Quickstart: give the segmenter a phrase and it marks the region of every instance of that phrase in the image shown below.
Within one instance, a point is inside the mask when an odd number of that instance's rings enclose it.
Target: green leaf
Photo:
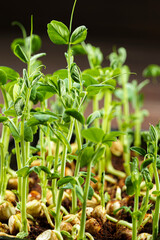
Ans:
[[[13,122],[13,121],[10,120],[9,124],[8,125],[11,132],[11,134],[16,141],[20,141],[21,139],[21,137],[18,131],[18,130]]]
[[[73,185],[77,183],[74,177],[70,176],[66,176],[64,177],[59,180],[58,179],[57,186],[60,187],[65,184],[71,183]]]
[[[73,56],[76,55],[82,55],[80,54],[85,55],[86,53],[86,52],[82,45],[80,44],[76,45],[74,45],[71,47]]]
[[[74,63],[72,63],[70,71],[72,79],[76,82],[79,83],[81,81],[80,72],[76,64]]]
[[[102,148],[98,148],[98,150],[94,153],[93,158],[93,165],[94,165],[99,161],[97,160],[101,160],[99,159],[104,155],[105,149],[105,147],[100,147]]]
[[[43,112],[39,112],[39,113],[37,112],[36,114],[27,121],[28,125],[29,126],[33,126],[38,124],[42,124],[43,125],[47,124],[48,121],[49,123],[54,121],[58,119],[57,117],[53,115],[46,112],[47,113]]]
[[[126,188],[127,186],[126,193],[129,195],[133,195],[135,191],[134,186],[131,179],[131,176],[128,176],[125,181]]]
[[[70,154],[72,151],[71,146],[69,142],[63,133],[63,132],[60,131],[56,129],[51,128],[52,131],[55,135],[63,144],[67,146],[67,149]]]
[[[17,116],[18,116],[22,115],[25,104],[25,101],[23,97],[18,97],[15,102],[14,104],[14,108],[16,112]]]
[[[85,119],[81,112],[80,112],[75,109],[70,108],[70,109],[65,110],[65,114],[66,114],[73,117],[74,118],[78,121],[83,125],[84,125],[85,121]]]
[[[22,62],[27,63],[28,62],[28,58],[25,53],[20,46],[21,45],[16,45],[14,51],[14,53]]]
[[[87,87],[91,85],[98,84],[98,81],[92,76],[88,74],[84,74],[83,72],[82,77],[82,81],[84,81],[84,86]]]
[[[156,129],[153,125],[150,125],[149,132],[150,136],[152,141],[157,142],[158,140],[158,135]]]
[[[29,126],[28,126],[27,122],[24,122],[24,140],[27,142],[32,142],[33,140],[33,132],[31,127]]]
[[[94,151],[93,147],[87,147],[83,149],[82,149],[79,155],[80,161],[80,166],[82,167],[87,166],[92,160],[92,156],[93,158]]]
[[[124,132],[117,131],[113,131],[113,132],[108,133],[110,134],[105,134],[102,141],[103,144],[106,144],[110,146],[113,141],[116,141],[118,136],[124,135]]]
[[[95,119],[100,118],[103,116],[103,111],[102,110],[98,110],[94,112],[89,115],[87,119],[87,125],[90,125]]]
[[[15,81],[16,80],[19,78],[19,74],[14,70],[11,68],[4,66],[0,66],[0,70],[4,71],[5,72],[7,76],[7,80]]]
[[[141,166],[141,170],[142,170],[152,163],[153,162],[153,158],[149,158],[151,159],[147,159],[142,162]]]
[[[22,168],[17,171],[16,172],[17,176],[20,177],[25,177],[29,174],[30,168],[31,167],[26,166]]]
[[[88,200],[91,200],[93,196],[94,192],[93,188],[90,186],[89,185],[88,196]]]
[[[104,92],[106,89],[113,90],[115,89],[115,87],[109,84],[94,84],[89,86],[88,86],[86,90],[87,90],[88,94],[91,96],[93,96],[99,93],[99,92],[103,90]]]
[[[47,29],[49,37],[51,41],[55,44],[61,45],[64,44],[68,44],[69,42],[69,31],[66,25],[61,22],[54,20],[50,22],[47,26],[48,30]]]
[[[65,79],[68,77],[68,70],[66,69],[59,69],[61,70],[58,70],[52,74],[54,75],[52,76],[56,76],[59,80],[60,79],[64,80]]]
[[[146,150],[140,147],[132,146],[134,147],[132,147],[129,149],[139,154],[140,155],[145,156],[146,154]]]
[[[1,69],[0,70],[0,86],[6,84],[7,80],[7,76],[5,72]]]
[[[7,121],[8,119],[8,118],[4,116],[0,116],[0,121],[1,123]]]
[[[87,129],[83,129],[81,133],[83,135],[81,136],[88,140],[95,143],[98,143],[102,141],[104,134],[103,130],[99,128],[94,127]]]
[[[30,88],[30,84],[27,71],[26,69],[23,69],[23,77],[25,84],[27,88]]]
[[[58,93],[57,92],[57,89],[53,86],[47,84],[39,83],[41,84],[37,87],[37,91],[46,92],[50,92],[54,94]]]
[[[145,68],[143,72],[143,76],[148,77],[156,77],[160,76],[160,66],[159,66],[155,64],[150,64],[152,65],[147,66],[147,68]]]
[[[160,159],[158,158],[156,162],[156,166],[159,170],[160,168]]]
[[[40,80],[43,75],[44,74],[39,74],[35,77],[34,78],[31,85],[32,87]]]
[[[79,185],[75,185],[76,194],[78,198],[81,202],[82,204],[84,202],[83,197],[83,192],[80,186]]]
[[[70,44],[77,44],[82,42],[86,39],[87,33],[87,28],[84,26],[80,26],[78,27],[74,30],[74,31],[71,36],[70,42],[72,43]]]

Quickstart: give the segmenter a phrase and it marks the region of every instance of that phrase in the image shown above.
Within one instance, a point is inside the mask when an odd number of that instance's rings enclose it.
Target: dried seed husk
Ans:
[[[62,221],[60,225],[60,230],[62,231],[66,231],[70,233],[72,232],[72,227],[71,223]]]
[[[101,219],[102,223],[104,224],[106,220],[105,211],[106,213],[105,209],[102,209],[104,208],[100,205],[97,206],[93,209],[92,214],[91,214],[93,218],[97,219]]]
[[[0,221],[4,221],[8,220],[11,215],[15,215],[16,212],[14,206],[13,207],[12,203],[8,202],[5,202],[1,204],[0,207]]]
[[[95,197],[91,197],[93,198],[91,200],[87,200],[87,207],[91,207],[94,208],[99,205],[99,203]]]
[[[94,235],[98,233],[100,231],[101,227],[98,221],[94,218],[90,218],[90,219],[86,221],[85,229],[87,233],[88,232],[92,235]]]
[[[15,204],[16,200],[16,196],[15,195],[12,191],[8,190],[6,190],[5,195],[4,201],[5,200],[12,203],[13,204]]]
[[[139,233],[137,240],[152,240],[152,235],[147,233],[141,233],[140,235]]]
[[[120,140],[116,140],[118,141],[113,142],[111,148],[111,150],[112,154],[118,157],[120,157],[123,153],[123,146]]]
[[[9,219],[8,223],[9,229],[11,234],[16,235],[19,231],[20,233],[21,227],[21,214],[15,214],[17,215],[12,215]]]
[[[80,224],[80,218],[79,220],[78,215],[70,214],[67,215],[63,217],[63,221],[71,223],[72,225],[79,224]]]
[[[110,215],[114,215],[114,211],[120,208],[121,206],[121,202],[118,200],[112,200],[108,202],[106,206],[106,213]]]
[[[46,231],[40,234],[36,239],[37,240],[58,240],[58,237],[57,239],[55,232],[54,234],[53,230],[46,230]]]
[[[29,214],[34,217],[37,217],[42,216],[42,209],[41,202],[35,199],[33,200],[28,202],[26,206],[27,212]]]
[[[91,218],[93,210],[93,208],[91,207],[86,207],[86,217],[87,219]],[[82,212],[82,210],[78,213],[78,217],[81,218]]]
[[[32,191],[28,194],[28,201],[31,201],[37,199],[35,200],[40,200],[41,198],[41,194],[38,192],[34,190]]]
[[[9,228],[7,224],[4,224],[0,222],[0,232],[7,233],[9,233]]]

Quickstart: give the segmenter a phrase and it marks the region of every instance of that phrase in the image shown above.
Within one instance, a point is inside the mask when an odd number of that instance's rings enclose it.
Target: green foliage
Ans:
[[[78,44],[82,42],[86,39],[87,33],[87,28],[84,26],[80,26],[76,28],[73,32],[70,39],[71,44]]]
[[[102,141],[104,134],[103,130],[99,128],[93,127],[92,128],[84,129],[82,131],[82,136],[86,139],[92,142],[96,143],[100,143]]]
[[[69,42],[69,31],[66,25],[61,22],[54,20],[53,20],[47,25],[47,29],[50,40],[55,44],[61,45],[66,44],[70,43]]]

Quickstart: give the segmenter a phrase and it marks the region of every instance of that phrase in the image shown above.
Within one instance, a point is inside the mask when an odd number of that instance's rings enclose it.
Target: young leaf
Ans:
[[[156,141],[157,143],[158,139],[158,135],[156,129],[153,125],[150,125],[149,132],[150,136],[152,140],[152,141]]]
[[[129,149],[139,154],[140,155],[145,156],[146,154],[146,150],[140,147],[132,146],[134,147],[132,147]]]
[[[103,130],[99,128],[94,127],[87,129],[83,129],[82,132],[82,136],[86,139],[92,142],[97,143],[101,142],[103,138],[104,134]]]
[[[8,125],[11,132],[11,134],[14,138],[16,141],[20,141],[21,139],[21,137],[18,131],[18,130],[13,122],[13,121],[10,120],[10,121]]]
[[[84,74],[83,72],[82,77],[82,81],[84,81],[84,86],[87,87],[91,85],[98,84],[98,82],[94,77],[89,74]]]
[[[54,20],[52,21],[47,25],[48,29],[48,34],[51,41],[55,44],[61,45],[66,44],[68,44],[69,40],[69,31],[66,25],[61,22]]]
[[[126,188],[127,186],[126,193],[129,195],[133,195],[135,191],[134,186],[131,179],[131,176],[128,176],[125,181]]]
[[[5,72],[1,69],[0,70],[0,86],[6,84],[7,80],[7,76]]]
[[[71,36],[71,39],[70,40],[71,44],[77,44],[82,42],[86,39],[87,33],[87,28],[84,26],[79,26],[79,27],[75,29]]]
[[[87,87],[87,91],[90,96],[96,95],[97,94],[101,91],[107,89],[112,90],[112,92],[115,88],[115,87],[109,84],[93,84],[95,85],[91,85]]]
[[[0,116],[0,123],[4,122],[8,120],[8,118],[4,116]]]
[[[27,88],[30,88],[30,84],[27,71],[26,69],[23,69],[23,77],[25,84]]]
[[[16,112],[17,116],[23,115],[22,114],[25,104],[25,101],[23,97],[18,97],[15,102],[14,104],[14,108]]]
[[[91,200],[93,196],[94,192],[93,188],[90,186],[89,187],[88,196],[88,200]]]
[[[26,166],[22,168],[17,171],[16,172],[17,176],[20,177],[26,177],[28,174],[30,170],[30,167]]]
[[[79,185],[75,185],[76,193],[76,194],[78,198],[81,202],[82,204],[84,200],[83,199],[83,193],[81,187]]]
[[[100,118],[103,116],[103,111],[102,110],[98,110],[94,112],[89,115],[87,119],[87,125],[90,125],[95,119]]]
[[[66,176],[64,177],[59,180],[58,179],[57,186],[59,187],[65,184],[71,183],[73,185],[77,183],[74,177],[70,176]]]
[[[79,83],[81,79],[80,78],[80,72],[76,64],[74,63],[72,63],[71,68],[70,70],[72,79],[76,82]]]
[[[94,153],[93,158],[93,165],[95,165],[96,164],[99,159],[100,161],[100,158],[104,155],[105,149],[105,147],[100,147],[102,148],[98,148],[98,150]]]
[[[142,162],[141,166],[141,170],[145,169],[145,168],[153,162],[153,158],[149,158],[151,159],[147,159]]]
[[[16,45],[14,51],[14,53],[22,62],[27,63],[28,62],[28,58],[25,53],[20,46],[21,45]]]
[[[51,130],[55,135],[63,144],[67,146],[67,149],[70,154],[72,150],[71,147],[71,146],[67,139],[63,133],[63,132],[60,131],[56,129],[51,128]]]
[[[94,153],[93,147],[87,147],[85,148],[81,151],[79,156],[80,160],[80,166],[82,167],[87,166],[90,162],[91,160],[92,162],[92,157]]]
[[[81,114],[83,113],[81,113],[75,109],[70,109],[72,108],[65,110],[65,114],[66,114],[73,117],[74,118],[78,121],[83,125],[84,125],[85,121],[85,119],[83,115]]]
[[[19,74],[14,70],[11,68],[4,66],[0,66],[0,70],[4,71],[5,72],[7,76],[7,80],[15,81],[16,80],[19,78]]]
[[[28,126],[27,122],[25,122],[24,125],[24,140],[27,142],[32,142],[33,140],[33,133],[32,128]]]

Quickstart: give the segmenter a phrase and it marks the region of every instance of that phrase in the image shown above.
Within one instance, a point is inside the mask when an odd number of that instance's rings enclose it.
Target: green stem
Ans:
[[[77,0],[75,0],[74,3],[71,14],[70,21],[69,31],[71,35],[71,32],[72,28],[71,30],[72,26],[73,16],[76,4]]]
[[[83,198],[82,213],[81,217],[80,230],[78,240],[84,240],[85,238],[85,231],[86,215],[86,210],[88,195],[89,188],[91,175],[91,169],[92,161],[90,161],[89,165],[88,163],[87,172],[86,181],[85,186]]]
[[[92,101],[93,107],[93,112],[100,110],[99,109],[98,95],[97,93],[93,98],[93,103]],[[94,122],[94,126],[98,128],[99,128],[99,119],[95,119]]]
[[[77,121],[76,119],[75,124],[76,138],[78,146],[78,150],[81,150],[82,148],[82,143],[80,131],[78,122]],[[77,209],[77,198],[76,191],[75,186],[72,192],[72,213],[75,213]],[[76,177],[78,177],[78,175],[80,167],[80,160],[78,159],[76,163],[76,165],[74,175]]]
[[[26,203],[27,187],[27,177],[22,177],[22,181],[21,196],[21,217],[22,227],[21,231],[27,234],[28,234],[27,222],[26,205],[27,201]],[[25,167],[26,165],[26,154],[25,149],[24,132],[24,116],[22,116],[21,121],[21,146],[22,162],[22,167]]]
[[[56,149],[55,157],[54,168],[54,173],[58,172],[57,171],[58,166],[59,152],[60,142],[61,141],[57,140]],[[56,205],[57,190],[56,182],[58,181],[55,179],[54,179],[52,181],[52,193],[53,203],[55,207]]]
[[[109,134],[111,130],[111,120],[109,118],[109,112],[111,107],[112,97],[112,92],[109,90],[108,89],[105,93],[104,98],[104,115],[102,124],[102,128],[104,132]],[[101,172],[105,171],[106,168],[107,172],[112,174],[118,177],[123,178],[126,176],[125,173],[115,169],[114,168],[112,164],[111,157],[111,151],[109,146],[107,144],[105,154],[105,159],[106,159],[105,163],[102,163],[100,168],[104,168],[100,170],[102,171]]]
[[[15,139],[15,146],[16,154],[16,158],[17,162],[18,170],[22,168],[22,166],[20,152],[19,141],[18,143]],[[19,201],[21,201],[21,192],[22,184],[21,177],[18,177],[18,193]],[[15,122],[17,129],[18,127],[18,118],[16,118]]]
[[[129,166],[130,160],[130,149],[128,136],[129,124],[129,106],[128,93],[127,84],[128,78],[128,74],[125,69],[125,66],[124,69],[122,67],[122,73],[126,74],[122,76],[122,80],[123,96],[123,108],[125,121],[126,127],[126,135],[123,136],[123,145],[124,151],[123,155],[124,161],[124,165],[125,171],[127,175],[130,175],[130,164]]]
[[[136,106],[136,110],[135,111],[137,119],[135,122],[135,138],[134,145],[138,147],[141,146],[141,120],[139,119],[140,111],[139,106],[137,101]]]
[[[153,240],[156,240],[158,236],[159,230],[159,221],[160,205],[160,196],[157,196],[156,199],[155,207],[155,211],[153,217],[152,234]],[[155,145],[154,156],[154,160],[153,165],[152,163],[154,173],[156,188],[157,191],[160,191],[159,175],[158,173],[156,164],[157,160],[157,144],[158,144],[156,141]]]
[[[147,206],[148,208],[149,196],[149,190],[147,187],[146,191],[144,204],[141,216],[140,217],[138,223],[138,229],[139,229],[142,223],[146,213],[148,209]]]
[[[56,209],[55,226],[55,230],[60,231],[60,221],[61,223],[60,214],[60,209],[63,195],[63,191],[65,190],[61,189],[60,189],[58,193],[58,195]],[[67,154],[67,147],[65,144],[64,146],[62,158],[61,169],[61,176],[59,177],[63,178],[65,175],[66,158]],[[67,139],[70,143],[70,141],[73,131],[74,123],[74,119],[72,118],[71,117],[71,121],[69,130],[67,138]]]
[[[134,208],[132,219],[132,227],[133,225],[132,232],[132,240],[137,240],[137,232],[138,226],[137,215],[135,214],[133,214],[138,212],[139,202],[139,197],[137,189],[136,189],[135,193],[134,202]]]
[[[0,164],[1,168],[1,172],[0,185],[0,205],[3,201],[5,196],[5,182],[6,170],[5,163],[4,152],[3,143],[2,141],[0,146],[1,152],[1,166]]]

